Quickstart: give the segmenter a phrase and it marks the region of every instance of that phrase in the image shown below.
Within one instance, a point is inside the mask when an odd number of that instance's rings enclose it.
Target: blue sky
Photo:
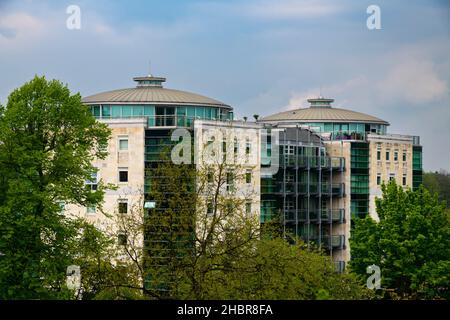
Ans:
[[[0,102],[5,104],[11,90],[29,80],[36,74],[59,79],[84,96],[103,91],[133,86],[131,77],[148,73],[148,60],[152,60],[152,74],[167,77],[166,87],[195,92],[221,100],[233,106],[238,116],[266,115],[284,110],[306,106],[306,99],[319,94],[336,99],[335,106],[372,114],[391,122],[390,132],[420,135],[424,146],[424,164],[426,170],[450,169],[450,51],[450,1],[305,0],[189,1],[100,0],[90,1],[0,0]],[[66,29],[66,8],[73,3],[81,8],[81,30]],[[381,10],[381,30],[367,30],[367,6],[377,4]]]

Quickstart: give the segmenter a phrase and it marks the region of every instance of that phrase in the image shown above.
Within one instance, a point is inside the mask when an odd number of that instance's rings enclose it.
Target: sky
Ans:
[[[0,0],[0,103],[6,105],[9,92],[38,75],[58,79],[69,86],[70,90],[85,96],[104,91],[135,86],[131,77],[149,74],[149,60],[152,75],[167,77],[165,87],[199,93],[233,105],[237,117],[258,115],[263,116],[278,112],[307,106],[306,99],[320,95],[335,99],[334,106],[371,114],[390,122],[389,133],[419,135],[424,149],[424,170],[450,170],[450,1],[434,0],[387,1],[371,0],[227,0],[221,1],[207,0],[118,0],[64,1]],[[366,9],[373,4],[380,8],[381,29],[369,30],[366,23],[369,16]],[[68,29],[66,23],[70,15],[66,11],[71,4],[80,7],[80,29]]]

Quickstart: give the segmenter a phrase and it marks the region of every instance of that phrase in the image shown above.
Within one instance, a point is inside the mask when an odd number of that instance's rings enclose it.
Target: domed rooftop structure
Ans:
[[[170,105],[186,105],[207,106],[224,108],[228,109],[232,109],[230,106],[220,101],[194,93],[183,91],[163,88],[162,84],[167,79],[160,77],[155,77],[151,75],[141,77],[136,77],[132,79],[137,82],[137,86],[134,88],[119,89],[100,93],[85,97],[81,100],[88,105],[95,104],[127,104],[134,103]]]
[[[311,123],[318,122],[322,123],[324,122],[328,123],[332,122],[361,123],[386,125],[390,125],[388,122],[373,116],[350,110],[330,107],[334,99],[328,99],[321,97],[313,99],[307,99],[311,104],[309,108],[303,108],[282,112],[267,116],[262,118],[261,121],[268,122],[304,122]]]

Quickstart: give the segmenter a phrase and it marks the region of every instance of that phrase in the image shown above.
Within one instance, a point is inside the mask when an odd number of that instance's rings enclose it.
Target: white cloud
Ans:
[[[349,92],[356,91],[360,92],[361,88],[367,86],[368,81],[365,76],[359,76],[341,83],[331,84],[326,85],[320,88],[312,88],[305,91],[299,92],[292,92],[288,105],[283,108],[286,110],[296,109],[299,108],[305,108],[309,106],[307,99],[311,98],[315,98],[321,95],[328,98],[334,98],[339,95],[350,97]],[[336,106],[339,106],[345,104],[352,99],[337,101]]]
[[[411,58],[399,63],[388,71],[387,75],[379,84],[378,88],[381,94],[384,99],[399,99],[414,104],[427,103],[441,98],[448,94],[448,86],[446,82],[440,78],[434,64],[430,61]]]
[[[287,19],[308,18],[312,18],[334,14],[342,9],[338,5],[317,0],[296,0],[276,1],[264,0],[255,2],[244,7],[244,13],[250,16],[266,19]]]
[[[0,44],[5,45],[9,42],[12,42],[28,40],[41,34],[42,34],[45,28],[45,23],[37,18],[33,16],[22,12],[18,12],[3,16],[0,16]]]

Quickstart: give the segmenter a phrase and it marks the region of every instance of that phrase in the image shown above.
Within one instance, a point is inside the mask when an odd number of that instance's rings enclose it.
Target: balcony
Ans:
[[[345,209],[336,209],[334,210],[322,210],[321,217],[321,221],[331,223],[331,222],[342,223],[345,221]]]
[[[343,249],[345,246],[345,236],[343,235],[334,235],[330,236],[326,236],[322,237],[322,244],[325,248],[330,249]]]
[[[333,223],[343,223],[345,218],[345,209],[326,210],[316,210],[298,209],[300,210],[292,209],[286,209],[284,216],[286,223],[303,223],[308,221],[312,222]]]
[[[329,196],[338,196],[342,197],[344,195],[345,189],[344,183],[335,183],[331,184],[327,183],[323,183],[320,188],[318,183],[306,183],[284,182],[280,182],[276,181],[278,182],[264,183],[264,181],[261,185],[261,194],[301,194],[305,195],[309,193],[311,195],[318,195],[320,190],[322,195]]]

